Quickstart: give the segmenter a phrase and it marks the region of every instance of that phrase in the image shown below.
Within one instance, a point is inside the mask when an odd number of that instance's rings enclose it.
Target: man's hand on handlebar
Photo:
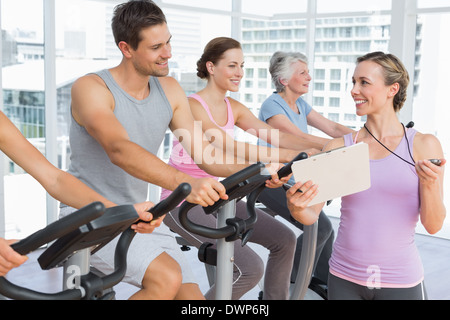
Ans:
[[[272,178],[267,180],[265,186],[269,188],[278,188],[282,186],[289,181],[289,180],[292,175],[293,174],[289,174],[289,175],[285,177],[279,178],[278,173],[278,172],[284,165],[285,164],[275,163],[270,163],[266,165],[266,168],[271,176],[271,177]]]
[[[213,205],[220,199],[227,200],[228,198],[225,187],[218,181],[212,178],[197,178],[189,182],[192,188],[192,191],[186,199],[188,202],[206,207]]]
[[[147,211],[155,205],[151,202],[147,201],[142,203],[135,204],[134,207],[142,221],[132,225],[131,228],[138,233],[144,233],[148,234],[153,232],[155,228],[159,227],[164,219],[165,215],[153,221],[153,215]],[[144,223],[149,222],[151,223]]]
[[[13,250],[10,245],[16,242],[16,240],[7,240],[0,238],[0,276],[5,276],[10,270],[19,266],[29,259],[25,256],[23,256]]]

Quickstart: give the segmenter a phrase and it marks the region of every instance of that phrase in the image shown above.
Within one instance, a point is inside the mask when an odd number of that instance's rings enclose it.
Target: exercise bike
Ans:
[[[256,222],[255,204],[258,197],[265,187],[265,181],[272,177],[264,173],[265,165],[261,163],[256,163],[220,181],[225,186],[228,199],[217,201],[214,205],[204,208],[205,215],[217,212],[217,229],[199,225],[189,220],[188,212],[197,205],[186,202],[182,204],[179,210],[179,219],[184,228],[190,232],[206,237],[217,240],[217,250],[212,248],[212,243],[204,243],[199,250],[199,260],[205,263],[216,267],[215,277],[216,295],[216,300],[231,300],[232,288],[234,252],[233,241],[241,239],[243,246],[247,243],[251,236],[253,227]],[[312,275],[317,239],[317,222],[310,226],[305,226],[301,260],[295,284],[291,287],[290,300],[300,300],[305,297]],[[235,217],[235,203],[247,196],[247,219],[243,220]],[[303,152],[277,172],[280,178],[289,175],[292,171],[291,167],[293,162],[308,158],[307,154]]]
[[[0,294],[8,298],[18,300],[112,300],[116,297],[113,287],[121,281],[125,275],[127,264],[126,258],[129,247],[136,233],[130,226],[139,221],[139,216],[132,205],[122,205],[106,209],[102,203],[95,202],[61,219],[34,233],[28,237],[12,245],[13,249],[23,255],[28,254],[53,241],[54,241],[38,258],[39,265],[44,270],[64,266],[63,290],[55,293],[47,293],[39,292],[15,285],[4,277],[0,277]],[[115,249],[115,270],[109,275],[100,274],[90,268],[90,255],[95,253],[120,234],[120,238]],[[190,194],[192,188],[189,184],[183,183],[167,198],[157,204],[149,210],[154,220],[172,210]]]

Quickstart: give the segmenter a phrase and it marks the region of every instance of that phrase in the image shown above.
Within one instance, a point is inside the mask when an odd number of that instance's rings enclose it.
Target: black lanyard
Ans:
[[[364,127],[369,134],[381,145],[387,150],[391,153],[398,157],[398,158],[415,167],[415,164],[410,162],[411,161],[406,160],[395,153],[388,148],[371,133],[367,127],[365,123],[364,126]],[[409,154],[412,160],[415,162],[410,150],[408,138],[407,138],[405,126],[404,126],[402,122],[403,131],[404,129],[404,134],[407,144]]]

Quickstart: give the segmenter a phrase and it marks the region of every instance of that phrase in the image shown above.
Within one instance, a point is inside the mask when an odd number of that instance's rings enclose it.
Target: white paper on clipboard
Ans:
[[[318,193],[314,199],[310,202],[309,206],[358,192],[366,190],[371,187],[370,174],[369,150],[367,144],[361,142],[351,146],[339,148],[312,156],[307,159],[294,162],[292,166],[293,175],[296,182],[300,181],[304,183],[310,180],[318,186]]]

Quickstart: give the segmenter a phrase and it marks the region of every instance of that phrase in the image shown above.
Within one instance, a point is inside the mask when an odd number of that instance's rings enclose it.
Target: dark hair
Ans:
[[[395,112],[398,112],[403,106],[407,98],[407,90],[410,80],[408,72],[402,62],[395,55],[391,54],[386,54],[382,52],[373,52],[365,55],[357,59],[357,63],[365,61],[372,61],[376,63],[382,67],[386,86],[389,86],[395,83],[399,83],[399,92],[395,95],[393,104]]]
[[[242,49],[240,43],[236,40],[231,38],[225,37],[220,37],[212,39],[205,47],[204,51],[201,57],[197,63],[197,76],[202,79],[208,79],[210,75],[205,64],[209,61],[215,64],[222,58],[224,53],[228,50],[233,49]]]
[[[161,9],[152,1],[148,0],[131,0],[115,7],[114,11],[114,15],[112,19],[112,29],[116,44],[117,46],[122,40],[128,44],[135,50],[136,50],[141,40],[140,34],[141,30],[153,26],[167,23],[165,16]]]

